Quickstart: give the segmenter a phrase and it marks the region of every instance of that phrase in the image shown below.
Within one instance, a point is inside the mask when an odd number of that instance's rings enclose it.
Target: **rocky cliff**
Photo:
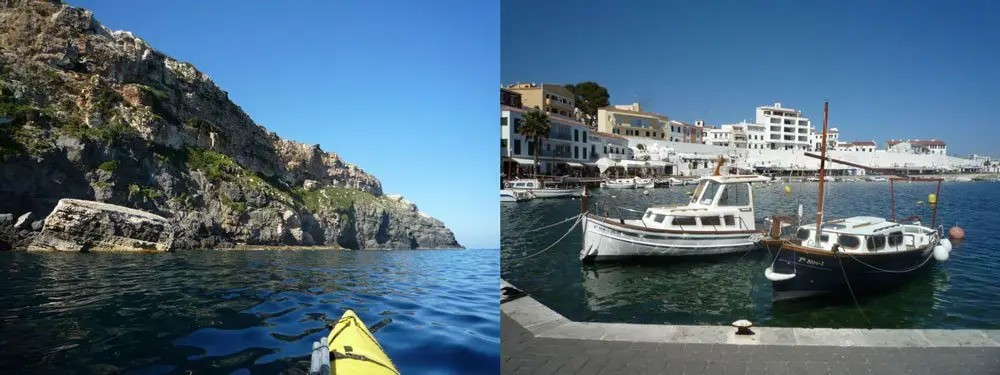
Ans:
[[[397,196],[384,196],[380,182],[372,175],[317,146],[285,140],[255,123],[210,78],[188,63],[172,59],[129,32],[109,30],[93,18],[92,12],[51,1],[0,0],[0,213],[31,213],[43,219],[62,198],[94,200],[151,212],[174,223],[174,248],[227,247],[238,245],[323,245],[359,249],[460,248],[452,233],[441,222],[418,211],[417,206]]]

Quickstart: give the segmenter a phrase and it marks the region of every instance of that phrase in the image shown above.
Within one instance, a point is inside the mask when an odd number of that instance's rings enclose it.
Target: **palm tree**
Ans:
[[[547,114],[538,110],[534,110],[524,115],[525,123],[518,128],[517,132],[525,137],[533,140],[534,146],[534,177],[537,178],[539,161],[540,141],[547,138],[550,130],[549,118]]]

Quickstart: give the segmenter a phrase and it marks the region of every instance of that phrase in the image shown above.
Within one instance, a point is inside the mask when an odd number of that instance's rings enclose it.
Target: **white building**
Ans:
[[[764,150],[812,150],[818,143],[809,118],[803,117],[801,111],[781,107],[781,103],[776,103],[772,106],[762,106],[756,108],[756,118],[754,122],[743,121],[739,123],[723,125],[718,129],[704,129],[705,135],[701,143],[710,145],[727,147],[735,149]],[[832,144],[836,144],[835,128],[830,134],[833,139]]]
[[[841,142],[839,142],[839,132],[838,128],[829,128],[827,135],[827,149],[832,150],[839,149]],[[811,145],[809,150],[816,151],[820,151],[822,144],[822,128],[818,132],[814,129],[810,129],[810,133]]]
[[[789,108],[782,108],[780,103],[776,103],[772,106],[757,107],[756,124],[766,126],[766,148],[774,150],[812,150],[810,135],[814,132],[810,119],[802,116],[801,111]]]
[[[539,169],[541,174],[555,174],[557,169],[591,167],[596,167],[596,160],[605,156],[614,160],[631,160],[635,155],[629,147],[629,140],[617,135],[594,132],[583,123],[570,117],[549,113],[550,129],[548,137],[542,139],[539,154]],[[529,109],[501,105],[501,159],[515,163],[530,169],[534,162],[534,141],[518,133],[517,129],[524,121],[524,115]]]
[[[873,141],[856,141],[852,142],[839,142],[836,148],[838,150],[849,151],[870,152],[874,152],[877,148],[877,143]]]
[[[1000,172],[1000,162],[997,161],[986,155],[982,155],[972,154],[967,158],[975,165],[981,167],[981,171],[985,173],[995,173]]]
[[[942,141],[934,139],[928,140],[921,140],[917,139],[913,140],[887,140],[887,152],[895,152],[917,154],[925,154],[946,155],[946,144]]]

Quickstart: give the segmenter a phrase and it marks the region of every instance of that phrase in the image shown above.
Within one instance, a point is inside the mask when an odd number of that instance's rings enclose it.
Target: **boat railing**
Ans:
[[[646,226],[645,221],[641,219],[645,213],[644,211],[640,211],[628,208],[618,207],[616,207],[616,211],[618,212],[618,215],[621,220],[624,220],[624,215],[622,215],[622,211],[632,212],[640,214],[639,217],[640,217],[639,221],[643,224],[644,228],[648,228],[648,226]]]

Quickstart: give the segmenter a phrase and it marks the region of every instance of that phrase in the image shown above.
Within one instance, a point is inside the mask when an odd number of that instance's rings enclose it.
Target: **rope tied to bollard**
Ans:
[[[559,243],[573,231],[579,224],[583,218],[582,214],[569,218],[572,219],[576,219],[576,220],[566,233],[565,233],[553,243],[544,249],[535,253],[522,257],[509,259],[509,261],[518,261],[528,259],[543,253],[548,250],[554,247]],[[559,223],[560,224],[565,222],[569,220],[565,220]]]

